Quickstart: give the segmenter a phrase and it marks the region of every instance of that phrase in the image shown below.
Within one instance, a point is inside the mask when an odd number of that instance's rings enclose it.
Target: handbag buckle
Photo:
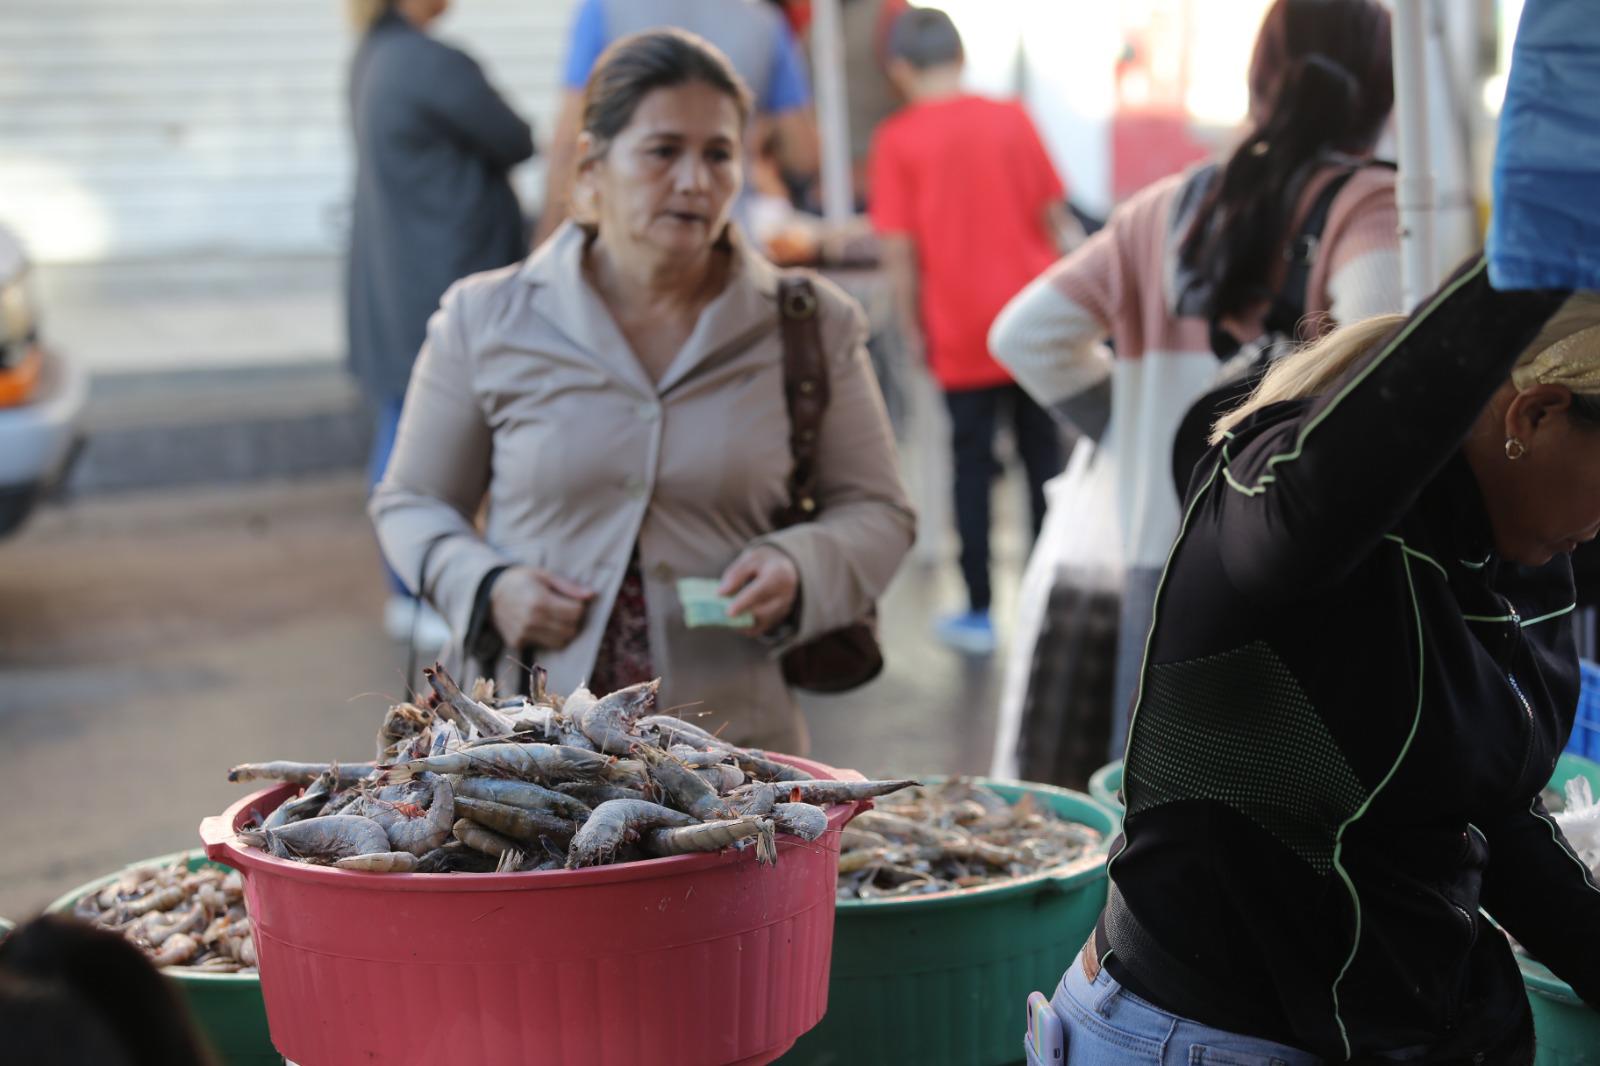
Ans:
[[[818,303],[813,293],[804,289],[793,288],[784,292],[782,300],[782,308],[785,315],[791,319],[800,320],[809,318],[816,314]]]

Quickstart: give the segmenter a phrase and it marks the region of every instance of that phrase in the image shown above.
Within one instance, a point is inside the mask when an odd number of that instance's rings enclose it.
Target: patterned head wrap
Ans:
[[[1573,295],[1552,317],[1524,354],[1512,373],[1513,384],[1520,390],[1539,384],[1563,385],[1579,395],[1600,397],[1600,294],[1581,292]]]

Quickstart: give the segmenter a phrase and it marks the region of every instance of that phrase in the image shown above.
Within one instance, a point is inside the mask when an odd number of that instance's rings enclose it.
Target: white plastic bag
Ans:
[[[1006,662],[991,774],[997,777],[1033,780],[1082,788],[1091,772],[1103,763],[1109,737],[1123,566],[1116,502],[1115,464],[1089,440],[1080,438],[1063,472],[1045,486],[1048,512],[1026,567],[1019,594],[1016,626]]]

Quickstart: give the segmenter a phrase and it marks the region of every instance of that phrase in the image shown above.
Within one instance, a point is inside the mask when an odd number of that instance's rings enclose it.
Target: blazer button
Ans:
[[[631,477],[624,482],[624,490],[629,497],[636,499],[643,498],[646,494],[647,489],[643,478]]]
[[[656,421],[660,416],[660,411],[658,405],[647,401],[639,403],[638,408],[639,417],[646,422]]]
[[[652,569],[653,576],[659,580],[666,582],[673,580],[675,573],[674,568],[670,565],[664,562],[659,562]]]

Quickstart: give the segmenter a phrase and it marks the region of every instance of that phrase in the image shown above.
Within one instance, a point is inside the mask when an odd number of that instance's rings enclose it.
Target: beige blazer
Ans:
[[[535,651],[557,692],[586,680],[635,544],[643,570],[653,666],[662,677],[661,706],[696,704],[711,714],[700,722],[739,741],[799,752],[806,744],[803,722],[780,674],[777,647],[725,628],[687,629],[674,582],[683,577],[717,577],[748,545],[770,543],[794,559],[800,578],[799,627],[790,644],[849,624],[883,592],[914,539],[914,515],[905,494],[880,393],[864,349],[865,319],[856,303],[819,278],[820,321],[833,395],[819,436],[820,521],[776,531],[771,517],[786,501],[791,459],[776,293],[778,270],[734,238],[734,264],[725,290],[713,300],[658,385],[652,384],[581,268],[586,234],[569,222],[523,264],[467,277],[446,292],[413,372],[390,465],[369,506],[383,550],[397,572],[414,583],[431,544],[422,590],[449,621],[458,640],[466,630],[479,583],[497,565],[533,564],[597,590],[581,631],[566,649]],[[473,523],[486,493],[488,505],[483,533]],[[508,662],[501,682],[515,678]]]

